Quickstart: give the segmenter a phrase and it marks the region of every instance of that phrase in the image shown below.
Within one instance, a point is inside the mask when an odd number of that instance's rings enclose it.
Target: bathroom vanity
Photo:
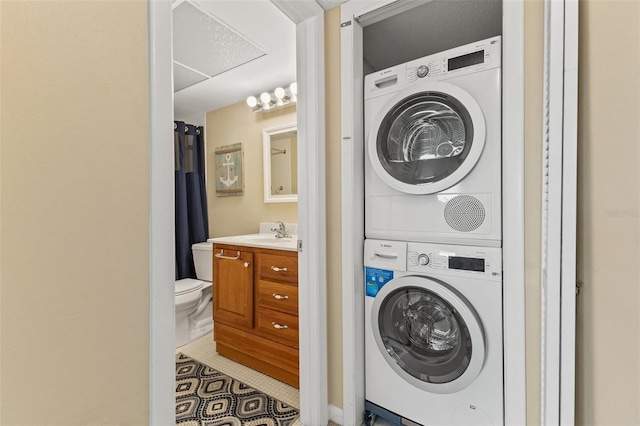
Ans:
[[[213,298],[214,338],[218,353],[298,388],[299,376],[298,333],[298,260],[295,239],[276,239],[272,235],[253,234],[253,236],[225,237],[210,239],[213,243]]]

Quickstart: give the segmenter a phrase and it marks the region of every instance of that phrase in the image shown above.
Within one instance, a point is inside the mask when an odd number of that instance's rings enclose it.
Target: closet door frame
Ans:
[[[342,159],[342,229],[353,231],[343,233],[342,245],[343,357],[343,424],[362,424],[364,411],[364,299],[363,272],[364,210],[363,86],[363,27],[410,8],[418,2],[405,2],[390,0],[363,1],[351,0],[341,6],[341,11]],[[526,424],[525,303],[524,270],[524,0],[503,1],[503,95],[503,139],[510,142],[503,145],[503,267],[504,289],[503,293],[504,335],[505,424]]]

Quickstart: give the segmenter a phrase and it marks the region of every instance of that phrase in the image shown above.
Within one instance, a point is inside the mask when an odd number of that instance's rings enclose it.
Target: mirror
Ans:
[[[269,128],[263,130],[263,150],[264,172],[264,203],[274,203],[297,202],[297,128],[295,123]]]

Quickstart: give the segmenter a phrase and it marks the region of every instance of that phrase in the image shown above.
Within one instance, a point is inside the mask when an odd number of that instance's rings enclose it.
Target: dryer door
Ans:
[[[381,288],[374,301],[371,321],[374,338],[385,360],[403,379],[421,389],[434,393],[446,394],[456,392],[465,388],[473,382],[480,372],[485,358],[485,337],[479,318],[471,305],[461,294],[443,282],[423,276],[405,276],[390,281]]]
[[[438,192],[453,186],[466,176],[477,162],[484,147],[486,130],[484,117],[478,104],[472,96],[462,89],[449,83],[428,81],[414,84],[390,100],[372,124],[368,142],[369,160],[373,168],[382,180],[395,189],[406,193],[419,194],[429,194]]]

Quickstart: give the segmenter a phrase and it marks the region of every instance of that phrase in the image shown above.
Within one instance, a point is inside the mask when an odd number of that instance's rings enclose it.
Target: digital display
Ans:
[[[449,71],[458,69],[473,65],[480,64],[484,63],[484,49],[479,51],[460,56],[454,58],[448,59],[448,64],[447,66]]]
[[[484,259],[480,258],[454,257],[449,257],[449,269],[453,269],[473,271],[480,272],[485,272],[485,264]]]

